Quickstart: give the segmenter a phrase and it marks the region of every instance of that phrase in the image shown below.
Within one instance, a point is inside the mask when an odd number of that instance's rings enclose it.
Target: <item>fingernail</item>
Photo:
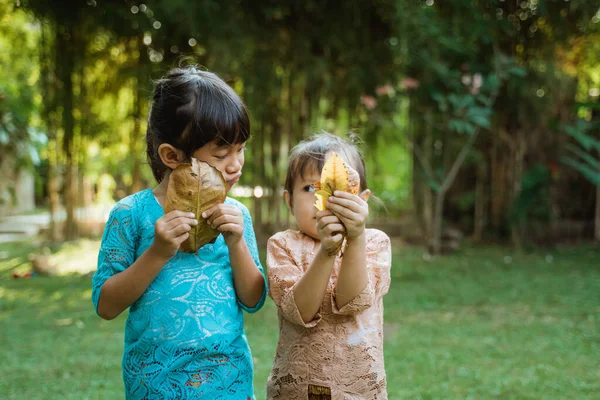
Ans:
[[[188,214],[190,218],[194,218],[195,216],[195,214],[194,213],[190,213]]]
[[[202,213],[201,217],[202,216],[204,218],[206,218],[207,215],[206,212]]]

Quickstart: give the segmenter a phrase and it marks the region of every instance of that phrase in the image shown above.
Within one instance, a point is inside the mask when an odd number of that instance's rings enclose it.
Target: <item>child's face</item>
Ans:
[[[286,195],[286,198],[298,225],[299,229],[307,235],[318,240],[316,214],[318,211],[314,205],[315,199],[315,183],[320,180],[320,175],[315,168],[307,168],[303,176],[298,176],[294,184],[292,192],[292,196]]]
[[[219,170],[228,184],[229,188],[239,181],[242,174],[242,170],[245,160],[244,152],[246,143],[220,146],[213,141],[196,150],[192,155],[196,159],[207,163]]]

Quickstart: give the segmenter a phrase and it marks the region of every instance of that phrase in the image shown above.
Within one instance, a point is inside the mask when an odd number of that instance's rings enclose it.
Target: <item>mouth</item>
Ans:
[[[238,182],[241,176],[241,174],[238,174],[233,178],[227,181],[227,183],[231,186]]]

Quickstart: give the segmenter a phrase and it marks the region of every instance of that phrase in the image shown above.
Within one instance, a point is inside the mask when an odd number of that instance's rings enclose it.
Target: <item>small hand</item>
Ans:
[[[153,253],[162,258],[169,259],[176,254],[182,243],[188,238],[191,227],[197,225],[197,221],[194,217],[194,213],[185,212],[174,210],[165,215],[157,220],[155,224],[155,231],[154,240],[150,248]]]
[[[331,210],[333,214],[337,216],[346,229],[347,239],[353,239],[364,233],[365,227],[369,212],[367,202],[357,195],[340,191],[335,191],[334,196],[330,196],[327,202],[327,207]]]
[[[340,219],[327,209],[322,211],[318,211],[316,215],[317,221],[317,232],[320,239],[322,248],[328,251],[328,253],[336,249],[343,239],[342,235],[345,231],[344,225],[340,222]]]
[[[235,206],[226,204],[219,204],[202,213],[202,217],[207,219],[208,224],[212,227],[222,232],[227,246],[230,247],[237,245],[243,237],[244,229],[244,222],[241,210]]]

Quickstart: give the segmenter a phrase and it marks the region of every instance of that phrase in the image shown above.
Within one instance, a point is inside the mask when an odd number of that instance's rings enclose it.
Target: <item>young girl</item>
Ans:
[[[262,307],[266,294],[265,277],[259,259],[251,219],[246,207],[231,198],[207,211],[201,216],[222,233],[213,244],[204,245],[195,255],[178,251],[181,243],[188,237],[191,226],[198,224],[193,214],[176,211],[164,215],[163,206],[171,170],[192,157],[210,164],[220,171],[230,186],[239,180],[244,162],[245,144],[250,135],[249,119],[245,105],[232,89],[216,75],[191,68],[173,70],[157,82],[153,95],[147,133],[147,155],[158,185],[122,199],[112,210],[105,228],[98,259],[98,269],[93,278],[92,298],[97,312],[103,319],[111,320],[129,308],[125,331],[125,343],[122,363],[126,399],[253,399],[253,363],[245,333],[242,311],[254,312]]]
[[[280,335],[273,366],[267,385],[267,399],[387,399],[383,352],[383,312],[382,297],[388,290],[390,282],[391,248],[388,236],[379,230],[365,228],[368,212],[367,202],[370,192],[367,187],[364,162],[356,147],[333,135],[325,133],[309,138],[294,148],[289,160],[284,196],[296,220],[299,231],[289,230],[275,234],[268,242],[267,265],[270,295],[278,308]],[[359,173],[361,183],[359,195],[336,191],[327,204],[328,210],[318,212],[314,205],[315,182],[319,181],[323,165],[331,152],[336,152]],[[347,244],[342,254],[330,256],[328,251],[334,248],[345,231]]]

